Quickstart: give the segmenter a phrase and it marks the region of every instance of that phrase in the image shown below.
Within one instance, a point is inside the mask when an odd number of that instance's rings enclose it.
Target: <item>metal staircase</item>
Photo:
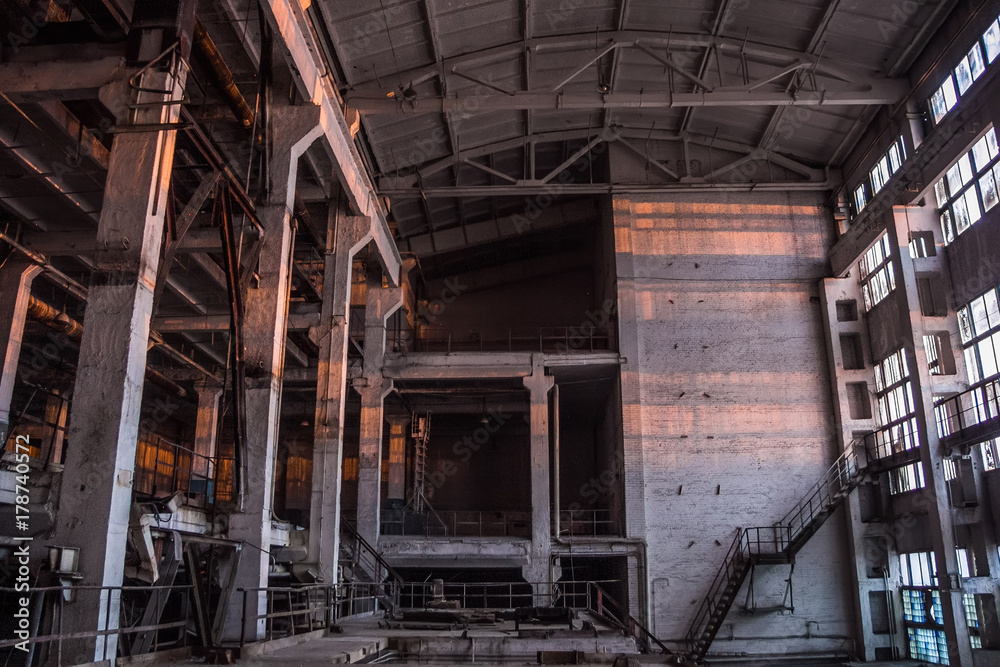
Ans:
[[[390,613],[398,607],[403,579],[357,531],[355,527],[342,520],[341,525],[339,560],[343,570],[347,572],[353,581],[370,583],[375,586],[375,595]]]
[[[693,658],[703,660],[729,611],[745,579],[755,564],[792,563],[795,555],[850,493],[859,485],[870,471],[862,455],[866,450],[866,437],[853,441],[824,475],[784,517],[772,526],[743,528],[739,530],[689,629],[686,640]]]

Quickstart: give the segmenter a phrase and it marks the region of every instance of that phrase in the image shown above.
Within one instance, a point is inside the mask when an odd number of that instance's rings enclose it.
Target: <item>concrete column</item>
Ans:
[[[357,524],[359,534],[372,545],[376,547],[380,529],[380,495],[383,418],[383,400],[392,389],[392,382],[381,377],[386,338],[386,321],[402,304],[402,289],[397,287],[382,288],[381,282],[369,280],[366,293],[365,328],[363,370],[365,383],[361,389]]]
[[[269,175],[271,186],[267,205],[258,207],[257,214],[265,230],[259,258],[257,287],[248,290],[245,300],[244,334],[246,369],[246,439],[242,453],[247,473],[241,511],[230,514],[228,538],[242,542],[234,579],[235,604],[232,600],[227,611],[223,640],[238,641],[242,632],[250,641],[264,636],[265,620],[243,619],[244,609],[249,616],[266,613],[266,595],[252,592],[245,597],[238,591],[267,587],[270,561],[271,523],[275,456],[278,434],[294,233],[292,217],[298,159],[320,134],[315,106],[275,108],[271,114],[271,140],[273,148]]]
[[[41,272],[41,267],[30,262],[15,251],[0,268],[0,351],[2,362],[2,376],[0,376],[0,450],[6,441],[10,423],[10,410],[28,304],[32,282],[37,274]]]
[[[71,412],[67,458],[63,479],[54,545],[79,547],[82,585],[116,587],[122,584],[135,458],[150,321],[174,151],[175,131],[149,131],[116,133],[112,148],[98,230]],[[118,593],[91,593],[79,593],[75,603],[68,604],[62,630],[65,634],[118,628],[120,597]],[[139,103],[154,103],[181,99],[187,70],[181,64],[173,74],[148,70],[141,80],[143,90],[171,90],[168,94],[141,92]],[[64,660],[115,660],[118,636],[111,633],[95,640],[82,640]],[[178,120],[178,104],[144,106],[120,121],[125,125],[173,123]]]
[[[407,434],[406,430],[411,418],[404,415],[391,415],[388,420],[390,426],[389,443],[388,482],[388,492],[387,499],[405,502],[405,478],[406,474],[405,455]]]
[[[328,217],[323,286],[323,301],[319,326],[311,334],[319,349],[316,410],[314,424],[313,467],[309,541],[309,560],[316,563],[325,582],[336,583],[339,550],[341,475],[343,456],[343,425],[345,410],[349,321],[350,289],[353,256],[371,240],[371,220],[366,217],[348,216],[331,203]]]
[[[908,213],[898,207],[894,212],[896,227],[888,229],[897,249],[900,271],[898,288],[904,291],[906,308],[900,307],[901,324],[912,337],[912,350],[907,350],[914,387],[915,411],[919,432],[925,435],[921,456],[926,485],[920,500],[926,510],[937,566],[944,630],[947,640],[950,664],[956,667],[971,667],[973,663],[968,627],[965,618],[956,551],[954,523],[943,466],[943,455],[937,431],[934,408],[934,397],[924,344],[924,317],[921,310],[916,281],[914,261],[907,252],[909,219],[919,215],[919,211]]]
[[[215,473],[214,466],[210,463],[216,454],[220,399],[223,390],[220,385],[207,381],[200,381],[195,386],[198,396],[194,442],[194,451],[196,455],[192,463],[192,475],[197,476],[199,481],[206,480],[205,492],[207,493],[207,483],[214,481]]]
[[[549,393],[554,383],[554,377],[545,375],[542,355],[533,355],[533,373],[522,380],[530,395],[529,415],[530,421],[530,466],[532,531],[531,562],[522,568],[525,579],[531,583],[543,583],[549,580],[549,555],[551,551],[550,498]],[[535,604],[543,605],[547,602],[540,598]]]

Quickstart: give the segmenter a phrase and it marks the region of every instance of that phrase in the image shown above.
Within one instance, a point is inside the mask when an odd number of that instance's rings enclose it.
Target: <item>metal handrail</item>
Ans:
[[[198,453],[187,447],[170,441],[156,433],[146,432],[140,435],[139,442],[155,450],[156,458],[151,468],[146,467],[140,457],[144,447],[137,445],[133,488],[134,492],[162,497],[181,490],[190,496],[193,481],[200,480],[204,485],[204,501],[200,506],[207,507],[219,500],[227,500],[231,498],[231,486],[226,484],[226,480],[220,480],[220,462],[233,461],[233,457],[207,456]],[[160,460],[160,453],[164,448],[171,454],[171,461]],[[165,488],[157,488],[157,480],[162,477],[169,478]],[[220,493],[220,481],[227,488]],[[189,496],[189,504],[193,500]]]
[[[481,328],[420,327],[414,331],[391,332],[390,344],[410,344],[413,351],[441,351],[445,352],[462,351],[536,351],[543,352],[612,351],[612,339],[610,327],[585,326],[572,326],[507,328],[486,329]]]
[[[385,509],[381,513],[382,534],[389,535],[432,537],[530,537],[530,513],[499,510],[444,510],[428,512],[416,512],[405,509]],[[433,516],[442,530],[438,531],[436,525],[429,520]],[[416,521],[407,521],[415,517]],[[419,528],[413,527],[414,522]]]
[[[340,620],[354,616],[378,611],[383,597],[383,583],[352,582],[331,585],[319,584],[283,587],[259,587],[239,588],[238,592],[242,595],[242,627],[240,641],[241,648],[249,641],[269,641],[281,637],[294,636],[304,626],[308,632],[332,627]],[[264,624],[263,637],[247,638],[247,627],[257,626],[262,620]],[[260,594],[264,596],[265,612],[260,614],[258,606],[249,604],[252,596],[259,598]]]
[[[342,521],[341,523],[342,529],[354,543],[355,547],[353,552],[359,564],[374,575],[376,585],[382,585],[383,602],[392,610],[399,606],[399,590],[403,583],[403,577],[395,570],[388,563],[369,542],[362,537],[355,527]],[[383,571],[386,581],[383,582]]]
[[[1000,418],[1000,377],[991,380],[935,403],[935,412],[939,437],[943,439],[952,435],[960,434],[967,429]]]
[[[616,600],[602,587],[596,582],[588,582],[588,610],[603,618],[611,621],[620,627],[631,636],[637,638],[637,629],[645,641],[647,649],[650,641],[656,644],[664,654],[671,655],[675,654],[663,642],[650,632],[648,628],[629,613],[627,609]],[[617,616],[613,614],[607,614],[605,608],[609,603],[617,612]],[[595,595],[590,595],[592,588]]]
[[[32,587],[27,593],[8,587],[0,588],[0,598],[8,596],[18,597],[30,596],[31,608],[48,618],[53,634],[45,635],[31,635],[26,641],[17,638],[0,640],[0,650],[11,648],[25,641],[34,653],[36,645],[43,645],[55,652],[55,656],[49,655],[46,664],[63,665],[63,642],[76,640],[105,638],[104,642],[109,642],[109,637],[122,635],[127,636],[142,633],[154,633],[148,654],[167,648],[188,646],[187,620],[186,615],[178,620],[148,625],[128,625],[127,606],[121,598],[134,594],[153,594],[165,591],[167,595],[180,595],[180,609],[190,608],[192,584],[161,586],[103,586],[75,584],[71,586]],[[103,630],[96,629],[100,620],[95,615],[93,621],[94,630],[66,633],[62,632],[65,615],[64,608],[68,595],[80,596],[95,592],[102,598],[106,595],[107,601],[95,606],[104,609]],[[111,611],[114,607],[118,609],[117,627],[111,627]],[[163,631],[173,631],[176,637],[160,638]],[[38,627],[45,627],[44,618],[37,618]],[[117,592],[117,601],[113,600]]]
[[[559,535],[571,537],[580,536],[595,536],[608,535],[619,536],[619,527],[614,515],[610,509],[600,509],[588,508],[586,509],[567,509],[559,511]]]

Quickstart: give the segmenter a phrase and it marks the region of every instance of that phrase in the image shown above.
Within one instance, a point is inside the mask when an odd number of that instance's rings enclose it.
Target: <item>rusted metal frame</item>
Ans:
[[[230,356],[233,399],[234,455],[234,488],[238,506],[242,504],[246,481],[245,468],[247,463],[242,450],[246,432],[246,399],[245,366],[243,330],[244,314],[243,292],[233,219],[231,213],[229,183],[223,183],[218,190],[213,211],[213,218],[219,227],[223,249],[224,269],[227,280],[227,288],[230,310]]]

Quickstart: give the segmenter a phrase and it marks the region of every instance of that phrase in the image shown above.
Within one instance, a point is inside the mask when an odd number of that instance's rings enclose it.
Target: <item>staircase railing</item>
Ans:
[[[702,603],[697,610],[687,635],[687,642],[696,658],[700,659],[705,656],[751,567],[758,562],[788,562],[835,509],[862,480],[867,472],[865,459],[860,454],[865,451],[864,437],[853,440],[841,455],[785,516],[773,525],[744,528],[739,529]]]
[[[341,521],[342,537],[351,541],[353,559],[355,568],[359,568],[370,576],[375,584],[382,584],[380,598],[390,611],[395,610],[399,605],[399,598],[403,583],[403,577],[392,568],[370,543],[365,540],[351,524]]]
[[[588,611],[616,625],[633,637],[639,640],[648,651],[655,644],[663,654],[673,655],[673,653],[663,642],[656,637],[639,621],[632,616],[625,607],[609,594],[605,589],[595,582],[587,582],[587,595]]]
[[[820,515],[835,506],[860,483],[866,471],[864,461],[860,455],[864,448],[864,438],[857,438],[851,443],[814,486],[809,489],[804,496],[777,524],[786,529],[790,546],[794,545],[805,534]]]

